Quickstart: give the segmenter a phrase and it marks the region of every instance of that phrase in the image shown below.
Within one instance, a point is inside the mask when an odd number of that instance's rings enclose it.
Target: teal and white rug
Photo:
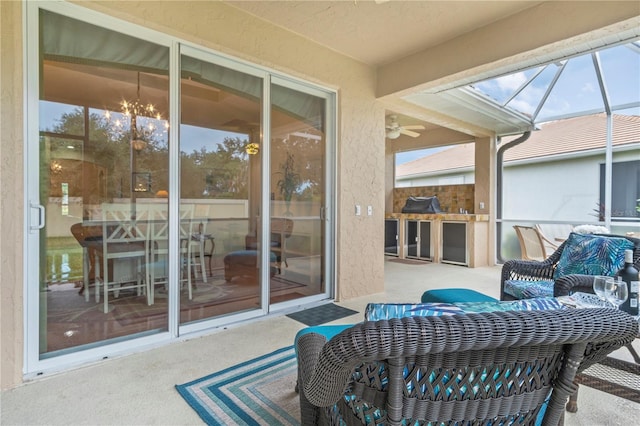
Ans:
[[[182,385],[176,385],[176,389],[208,425],[266,425],[270,426],[289,425],[300,425],[299,397],[295,390],[297,375],[297,363],[293,346],[291,346],[229,368]]]

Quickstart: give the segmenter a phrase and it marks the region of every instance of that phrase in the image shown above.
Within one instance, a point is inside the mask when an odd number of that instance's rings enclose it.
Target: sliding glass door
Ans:
[[[148,244],[149,212],[154,209],[167,210],[167,198],[156,198],[157,190],[166,186],[168,179],[168,149],[169,48],[46,11],[41,11],[39,117],[39,203],[44,214],[40,237],[39,324],[39,354],[45,357],[119,340],[126,337],[168,330],[168,315],[166,299],[151,297],[147,274],[152,263]],[[69,37],[74,30],[77,34],[73,42]]]
[[[271,193],[270,242],[275,270],[270,283],[270,302],[274,303],[325,293],[325,218],[327,170],[326,166],[327,152],[326,136],[327,132],[326,100],[322,95],[289,81],[274,78],[271,87],[271,155],[270,159]]]
[[[30,40],[28,50],[28,116],[39,120],[28,123],[27,191],[29,206],[27,244],[28,258],[26,292],[28,372],[81,359],[92,360],[132,350],[139,345],[170,341],[181,335],[267,314],[271,311],[332,296],[327,277],[332,276],[330,223],[335,94],[196,47],[183,45],[176,39],[115,20],[108,26],[97,14],[82,21],[79,7],[64,3],[29,4],[29,29],[39,34]]]
[[[261,236],[256,232],[261,204],[262,160],[264,149],[262,145],[263,75],[236,63],[222,60],[208,53],[184,47],[180,62],[181,71],[180,96],[181,117],[180,122],[180,205],[182,210],[191,211],[196,228],[190,231],[193,236],[189,244],[195,246],[194,264],[192,268],[197,283],[189,297],[181,297],[180,323],[184,324],[241,312],[262,310],[261,289]]]

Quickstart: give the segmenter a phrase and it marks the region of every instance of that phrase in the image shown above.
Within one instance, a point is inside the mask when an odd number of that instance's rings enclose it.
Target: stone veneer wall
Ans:
[[[474,202],[475,184],[464,184],[462,185],[444,185],[432,186],[412,187],[394,188],[393,195],[393,213],[400,213],[405,204],[406,199],[411,196],[420,197],[437,196],[439,202],[442,210],[447,213],[458,213],[461,208],[465,210],[470,214],[474,214]]]

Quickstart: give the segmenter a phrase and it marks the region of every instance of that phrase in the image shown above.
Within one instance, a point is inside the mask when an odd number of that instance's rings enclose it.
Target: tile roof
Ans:
[[[544,123],[540,125],[540,129],[545,131],[534,131],[528,140],[506,151],[504,159],[505,163],[512,161],[531,159],[605,148],[606,142],[606,115],[603,113]],[[397,177],[408,177],[412,175],[462,168],[474,167],[475,147],[473,143],[456,146],[397,166],[396,171]],[[640,116],[613,115],[613,146],[618,147],[636,143],[640,143]],[[507,138],[503,138],[502,144],[517,138],[517,135]]]

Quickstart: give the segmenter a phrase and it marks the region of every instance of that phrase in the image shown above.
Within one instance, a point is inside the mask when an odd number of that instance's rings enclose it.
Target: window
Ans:
[[[611,213],[612,221],[629,221],[636,220],[640,215],[640,161],[628,161],[624,162],[617,162],[612,164],[612,202]],[[600,195],[598,209],[598,216],[600,221],[604,221],[604,217],[606,208],[605,197],[605,164],[600,164]]]

